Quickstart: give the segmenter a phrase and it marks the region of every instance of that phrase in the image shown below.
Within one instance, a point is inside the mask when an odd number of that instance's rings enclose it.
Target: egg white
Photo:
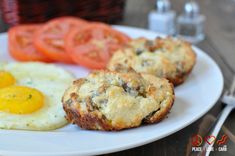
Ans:
[[[29,87],[34,88],[42,92],[45,98],[45,102],[42,108],[30,114],[25,114],[21,115],[9,113],[0,110],[0,128],[5,129],[10,129],[33,130],[51,130],[59,128],[67,124],[65,117],[65,113],[62,107],[61,98],[66,88],[71,84],[74,79],[72,75],[63,69],[54,65],[47,64],[34,62],[30,62],[28,63],[11,63],[5,64],[0,66],[0,70],[3,70],[11,73],[15,77],[16,81],[16,85],[25,86]]]

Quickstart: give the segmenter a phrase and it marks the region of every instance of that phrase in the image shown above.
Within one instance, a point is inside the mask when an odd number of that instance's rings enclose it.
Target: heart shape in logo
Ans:
[[[210,145],[214,143],[216,139],[215,136],[211,136],[213,135],[205,137],[205,139],[204,140]]]

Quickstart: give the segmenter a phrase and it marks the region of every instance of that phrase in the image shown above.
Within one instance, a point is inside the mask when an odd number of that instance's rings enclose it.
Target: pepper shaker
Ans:
[[[180,15],[177,19],[177,35],[192,43],[197,43],[201,41],[205,38],[204,32],[204,28],[205,16],[200,14],[200,9],[198,4],[194,1],[190,0],[191,1],[186,2],[184,6],[184,13]]]
[[[174,34],[175,30],[175,16],[176,16],[175,12],[171,10],[171,4],[169,0],[157,0],[156,3],[156,10],[150,12],[149,16],[148,17],[149,29],[155,31],[160,32],[165,34],[170,35]]]

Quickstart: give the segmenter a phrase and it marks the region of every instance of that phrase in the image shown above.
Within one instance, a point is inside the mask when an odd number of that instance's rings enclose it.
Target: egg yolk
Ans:
[[[8,113],[19,114],[29,114],[36,111],[41,108],[44,104],[44,98],[43,94],[39,91],[35,89],[27,87],[19,86],[10,86],[8,87],[7,87],[0,89],[0,111],[3,111]]]
[[[16,82],[15,78],[8,72],[4,71],[0,71],[0,88],[2,88],[12,85]]]

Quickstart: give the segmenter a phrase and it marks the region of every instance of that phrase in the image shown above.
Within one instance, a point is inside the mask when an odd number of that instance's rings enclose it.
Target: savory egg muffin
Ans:
[[[15,63],[1,64],[0,67],[0,129],[9,129],[32,130],[51,130],[56,129],[63,126],[68,123],[64,117],[65,115],[61,103],[61,98],[63,94],[65,89],[69,86],[74,79],[72,75],[61,68],[55,66],[42,63],[32,63]]]
[[[140,126],[143,123],[154,123],[163,119],[171,109],[174,99],[173,85],[163,78],[158,78],[154,76],[146,74],[141,75],[135,72],[123,73],[108,71],[94,71],[87,76],[87,77],[79,79],[73,82],[73,85],[68,88],[65,93],[62,100],[64,109],[66,112],[68,121],[77,125],[84,129],[101,130],[118,130]]]
[[[141,73],[145,73],[154,75],[158,77],[166,78],[175,85],[178,85],[184,82],[187,77],[192,70],[195,64],[196,60],[196,55],[192,48],[190,44],[184,41],[176,39],[169,37],[166,38],[157,38],[154,40],[150,40],[142,38],[135,39],[129,43],[127,47],[120,50],[114,54],[109,63],[107,67],[110,70],[117,71],[120,65],[127,68],[131,67],[136,71]]]

